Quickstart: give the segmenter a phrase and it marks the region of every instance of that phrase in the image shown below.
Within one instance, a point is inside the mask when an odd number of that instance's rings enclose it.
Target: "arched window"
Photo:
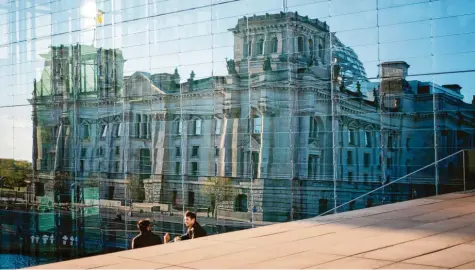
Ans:
[[[304,44],[303,37],[298,37],[298,52],[303,52],[304,50]]]
[[[319,57],[322,58],[324,57],[324,52],[323,45],[321,44],[318,45],[319,51]]]
[[[247,195],[243,194],[239,194],[236,198],[235,200],[234,207],[234,211],[239,212],[248,212],[248,206],[247,199]]]
[[[275,38],[272,38],[271,43],[271,52],[273,53],[277,53],[278,51],[278,41],[277,37],[273,37]]]
[[[264,39],[259,39],[258,43],[257,44],[257,55],[263,55],[264,53]]]

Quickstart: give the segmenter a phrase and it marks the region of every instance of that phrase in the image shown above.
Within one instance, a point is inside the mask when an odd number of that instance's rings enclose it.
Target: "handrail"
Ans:
[[[387,186],[406,178],[414,174],[430,167],[444,160],[463,152],[467,150],[463,149],[462,149],[441,159],[436,161],[417,170],[399,178],[393,181],[387,183],[375,189],[344,203],[327,211],[323,213],[318,215],[318,216],[322,216],[326,214],[334,211],[339,208],[368,195]],[[465,182],[464,185],[465,187]]]

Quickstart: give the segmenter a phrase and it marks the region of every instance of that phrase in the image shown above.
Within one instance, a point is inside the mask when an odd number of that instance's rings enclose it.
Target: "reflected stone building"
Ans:
[[[184,207],[195,210],[217,208],[217,217],[258,221],[284,221],[317,215],[409,173],[461,149],[474,146],[474,124],[473,105],[463,103],[459,85],[440,85],[407,79],[409,65],[404,62],[386,62],[380,64],[380,82],[368,83],[365,71],[353,50],[347,48],[331,33],[327,23],[290,13],[279,13],[239,19],[235,28],[229,30],[234,34],[234,58],[227,60],[228,75],[197,79],[193,72],[185,79],[178,72],[154,74],[138,71],[129,76],[123,76],[124,60],[120,50],[95,49],[89,46],[53,47],[48,55],[44,55],[46,62],[42,77],[35,84],[34,96],[32,100],[34,125],[34,162],[36,177],[37,196],[52,196],[55,202],[81,198],[79,190],[86,187],[99,187],[99,200],[120,200],[125,203],[146,202],[180,210]],[[437,170],[423,171],[388,188],[347,206],[345,210],[367,207],[383,202],[403,201],[412,198],[416,190],[419,195],[431,194],[435,175],[442,175],[440,184],[450,189],[461,161],[457,159],[440,165]],[[332,65],[333,57],[339,60]],[[434,120],[434,105],[437,112]]]

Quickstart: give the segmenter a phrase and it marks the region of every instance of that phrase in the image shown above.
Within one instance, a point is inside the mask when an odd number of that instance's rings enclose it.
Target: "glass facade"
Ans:
[[[182,214],[188,210],[198,213],[198,219],[210,234],[220,233],[369,207],[460,190],[472,185],[464,181],[464,156],[459,150],[473,148],[475,143],[475,0],[167,0],[57,0],[0,0],[0,184],[1,252],[36,256],[38,263],[68,259],[129,248],[131,238],[137,234],[136,221],[143,218],[152,218],[155,232],[183,233]]]

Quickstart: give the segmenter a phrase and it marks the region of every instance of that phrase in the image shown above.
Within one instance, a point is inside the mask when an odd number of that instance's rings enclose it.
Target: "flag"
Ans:
[[[96,23],[98,24],[102,24],[103,22],[103,16],[104,12],[100,10],[97,10],[96,19]]]

